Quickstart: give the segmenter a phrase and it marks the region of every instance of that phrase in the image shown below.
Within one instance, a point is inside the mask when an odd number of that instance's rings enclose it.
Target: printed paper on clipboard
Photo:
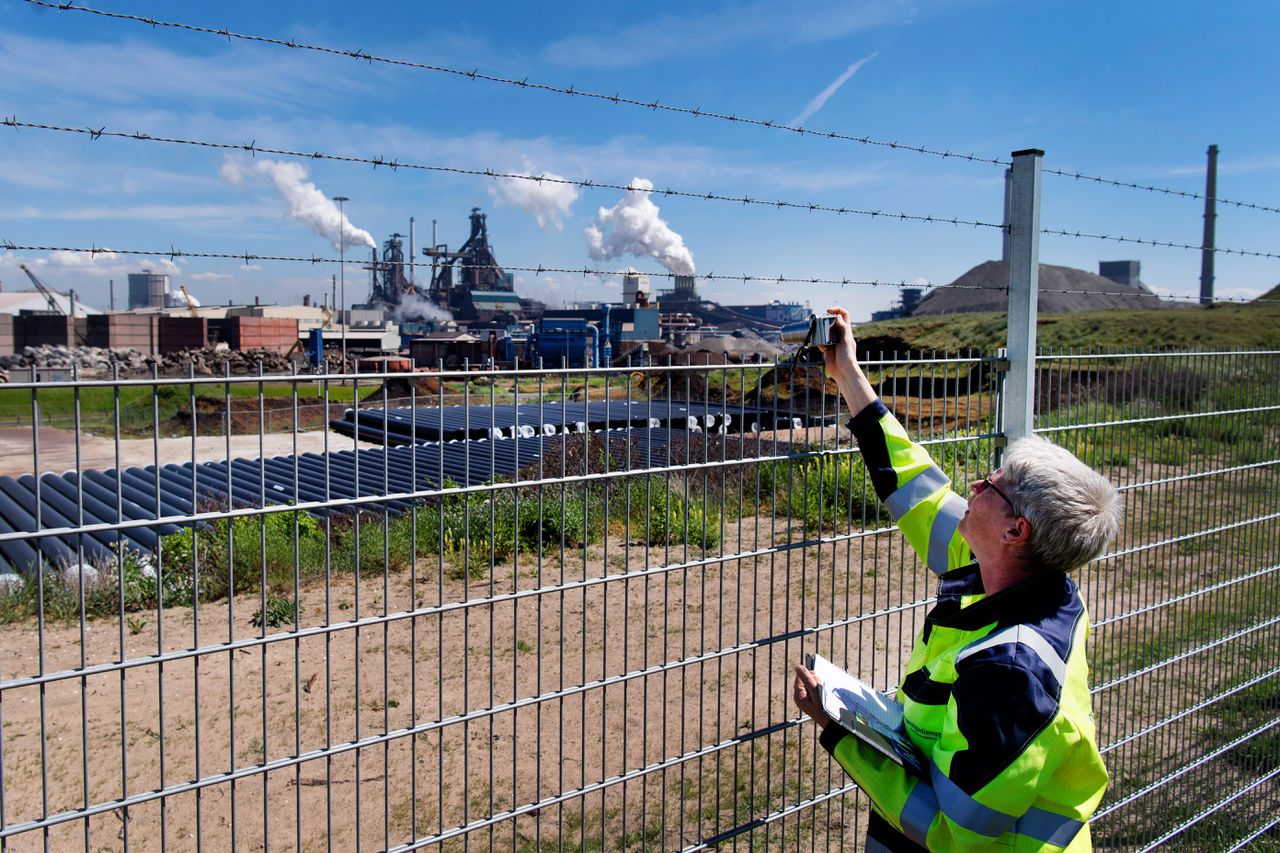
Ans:
[[[870,746],[918,776],[928,776],[925,758],[907,736],[904,728],[902,705],[841,669],[819,655],[811,655],[808,666],[816,675],[821,685],[820,696],[824,710],[832,720]]]

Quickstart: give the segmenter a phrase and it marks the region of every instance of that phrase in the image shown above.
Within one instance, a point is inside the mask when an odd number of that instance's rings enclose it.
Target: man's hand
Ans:
[[[876,399],[875,393],[857,363],[856,343],[849,320],[848,312],[843,307],[829,307],[826,312],[835,318],[832,331],[833,344],[821,348],[826,370],[835,382],[851,413],[856,414]]]
[[[834,317],[833,327],[830,336],[834,343],[821,348],[827,372],[838,381],[845,374],[856,367],[856,341],[853,335],[847,310],[841,307],[829,307],[826,313]]]
[[[796,675],[793,687],[793,699],[797,707],[815,721],[821,729],[825,730],[830,721],[829,717],[822,708],[819,691],[819,682],[814,673],[802,665],[796,665],[795,670]]]

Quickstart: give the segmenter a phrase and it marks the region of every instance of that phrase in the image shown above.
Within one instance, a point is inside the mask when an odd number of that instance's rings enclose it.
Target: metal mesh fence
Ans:
[[[15,571],[0,597],[0,839],[5,849],[438,849],[443,850],[860,849],[867,806],[789,702],[790,667],[813,650],[890,690],[932,599],[932,581],[876,502],[835,391],[816,368],[724,364],[584,370],[487,370],[400,375],[127,379],[15,385],[0,394],[41,426],[0,477],[0,557]],[[1041,356],[1036,427],[1120,483],[1128,503],[1125,541],[1080,574],[1095,625],[1091,653],[1100,736],[1113,781],[1094,828],[1097,846],[1128,849],[1189,840],[1216,850],[1266,833],[1280,760],[1277,748],[1277,457],[1279,353]],[[990,470],[1000,446],[1000,360],[989,356],[871,359],[866,368],[888,406],[929,448],[958,488]],[[306,406],[331,417],[333,430],[307,429]]]
[[[1146,849],[1167,843],[1181,849],[1228,850],[1273,822],[1280,762],[1280,518],[1280,392],[1280,353],[1220,353],[1068,354],[1038,359],[1037,429],[1108,475],[1123,491],[1127,506],[1123,542],[1081,576],[1093,618],[1090,656],[1100,743],[1112,778],[1107,798],[1094,821],[1095,845],[1118,849]]]

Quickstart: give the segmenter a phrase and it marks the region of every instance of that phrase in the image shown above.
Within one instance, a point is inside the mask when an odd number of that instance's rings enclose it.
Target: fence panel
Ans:
[[[1038,358],[1037,430],[1107,474],[1122,489],[1126,503],[1125,536],[1109,556],[1094,562],[1082,576],[1094,625],[1090,651],[1099,739],[1112,778],[1107,797],[1094,822],[1095,844],[1111,849],[1143,849],[1164,844],[1181,849],[1222,850],[1244,842],[1273,823],[1280,763],[1280,500],[1280,352],[1171,353],[1129,354],[1074,353]]]
[[[9,473],[44,472],[57,451],[76,460],[72,472],[0,479],[0,558],[23,571],[0,598],[0,836],[7,849],[702,849],[859,849],[867,806],[789,703],[790,667],[814,650],[890,689],[932,598],[932,581],[877,504],[843,421],[849,416],[817,368],[722,365],[583,370],[491,370],[412,375],[124,380],[12,386],[38,424],[49,406],[71,417],[72,430],[33,430],[31,457],[7,462]],[[1127,495],[1126,540],[1081,575],[1095,625],[1091,651],[1100,736],[1114,780],[1095,826],[1098,847],[1131,849],[1195,839],[1216,850],[1265,827],[1275,795],[1277,670],[1277,353],[1041,356],[1036,428],[1116,479]],[[938,356],[870,359],[866,368],[890,409],[930,448],[958,488],[989,470],[998,450],[999,364],[993,357]],[[111,426],[107,464],[90,452],[89,409]],[[331,414],[333,430],[305,432],[304,405]],[[208,399],[223,403],[223,424],[208,422]],[[127,406],[134,436],[118,428]]]

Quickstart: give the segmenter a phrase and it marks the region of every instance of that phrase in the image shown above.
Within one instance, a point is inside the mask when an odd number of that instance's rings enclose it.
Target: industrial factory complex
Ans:
[[[112,281],[108,311],[99,311],[46,283],[27,266],[20,266],[34,289],[0,291],[0,358],[32,353],[34,349],[88,347],[170,357],[199,350],[267,351],[314,367],[359,368],[361,360],[400,356],[400,366],[456,369],[468,364],[541,364],[576,367],[645,363],[652,358],[701,363],[772,361],[781,327],[808,317],[809,306],[793,303],[722,305],[699,296],[694,275],[671,275],[672,287],[655,293],[648,275],[630,270],[623,276],[621,302],[583,302],[556,309],[517,293],[514,275],[502,269],[490,243],[486,215],[477,208],[470,212],[468,236],[454,249],[444,242],[416,248],[412,218],[408,237],[394,232],[361,264],[368,278],[351,283],[367,295],[346,301],[335,286],[317,303],[308,295],[301,304],[201,304],[185,285],[146,268],[130,275],[120,308]],[[923,296],[920,288],[903,288],[899,304],[872,315],[873,321],[918,314],[1001,309],[975,297],[987,280],[996,294],[1008,272],[1001,261],[989,261],[963,274],[954,288],[938,288]],[[1156,307],[1162,303],[1140,283],[1137,261],[1102,262],[1099,275],[1057,267],[1042,267],[1042,275],[1069,277],[1074,301],[1069,305],[1041,305],[1041,312],[1112,306],[1089,303],[1089,292],[1114,295],[1117,286],[1134,290],[1142,305],[1124,299],[1126,307]]]
[[[502,269],[491,247],[485,213],[472,209],[468,237],[455,249],[442,242],[415,250],[412,235],[391,234],[363,265],[367,278],[355,286],[357,296],[343,305],[336,286],[317,303],[308,295],[301,304],[202,304],[183,283],[145,268],[130,275],[119,306],[113,281],[108,310],[99,311],[21,266],[33,289],[0,289],[0,358],[40,347],[92,347],[162,356],[209,348],[271,351],[315,366],[397,355],[409,357],[415,367],[460,367],[465,363],[536,363],[587,367],[618,363],[640,363],[656,354],[673,357],[702,341],[733,335],[750,338],[758,346],[721,348],[720,355],[730,360],[767,360],[782,325],[807,317],[808,307],[797,303],[726,306],[698,297],[695,276],[674,276],[673,288],[655,294],[648,275],[629,271],[624,277],[621,303],[585,302],[555,309],[516,293],[514,275]]]

